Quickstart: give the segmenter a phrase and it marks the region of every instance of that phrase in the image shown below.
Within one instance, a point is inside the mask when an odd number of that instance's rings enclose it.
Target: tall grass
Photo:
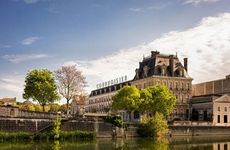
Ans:
[[[14,142],[21,141],[27,141],[31,140],[32,133],[31,135],[31,133],[23,132],[0,132],[0,140],[1,142],[10,141],[16,141]]]

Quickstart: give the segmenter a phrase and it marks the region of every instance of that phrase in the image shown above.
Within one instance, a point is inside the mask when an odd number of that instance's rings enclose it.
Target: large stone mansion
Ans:
[[[87,99],[86,103],[85,112],[95,112],[102,113],[106,112],[110,109],[112,102],[112,96],[115,92],[121,88],[126,85],[135,85],[138,89],[142,89],[156,84],[162,84],[168,87],[174,94],[177,98],[176,108],[175,108],[171,117],[175,119],[178,118],[186,121],[189,117],[189,101],[191,97],[192,91],[192,78],[188,74],[188,65],[187,58],[184,58],[184,64],[181,63],[176,55],[169,55],[161,54],[157,51],[152,51],[150,56],[143,58],[142,62],[139,62],[139,68],[135,69],[136,73],[134,79],[126,82],[116,84],[98,89],[94,90],[90,93],[89,99]],[[138,119],[139,115],[134,113],[132,117],[134,119]],[[130,116],[122,116],[126,118]]]

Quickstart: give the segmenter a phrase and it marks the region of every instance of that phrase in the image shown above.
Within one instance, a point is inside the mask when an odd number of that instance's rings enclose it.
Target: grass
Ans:
[[[53,134],[49,132],[45,133],[41,133],[34,136],[33,135],[32,133],[26,132],[0,132],[0,142],[14,142],[31,141],[53,141],[54,139],[54,138]],[[63,141],[67,141],[69,140],[73,141],[80,140],[93,140],[96,138],[96,134],[93,132],[84,131],[80,131],[76,130],[78,131],[61,131],[60,134],[59,140]]]

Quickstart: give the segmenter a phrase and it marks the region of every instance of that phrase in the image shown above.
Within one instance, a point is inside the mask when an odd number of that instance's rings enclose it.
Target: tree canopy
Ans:
[[[173,110],[176,103],[176,98],[170,90],[165,86],[157,84],[157,85],[149,87],[145,89],[141,90],[141,94],[139,110],[142,112],[150,112],[154,115],[157,111],[158,112],[164,115],[165,117],[169,115]]]
[[[176,99],[172,92],[165,86],[161,85],[156,85],[140,90],[139,90],[134,86],[125,86],[121,89],[114,95],[112,99],[113,99],[112,108],[116,110],[125,110],[130,111],[137,110],[141,112],[149,112],[153,114],[153,115],[157,112],[158,112],[164,115],[165,117],[169,115],[172,111],[176,103]]]
[[[58,86],[60,94],[67,100],[67,116],[69,113],[69,103],[72,98],[76,95],[78,95],[82,94],[84,88],[86,84],[85,78],[82,74],[81,71],[77,70],[75,65],[70,65],[72,66],[63,66],[57,70],[55,72],[55,76]]]
[[[44,108],[47,103],[52,103],[60,98],[58,92],[57,93],[57,88],[52,72],[46,69],[42,69],[40,70],[34,69],[36,70],[29,71],[27,74],[25,81],[25,86],[23,96],[24,99],[31,99],[40,103],[41,106],[42,104],[43,112],[45,108]]]
[[[122,89],[118,90],[118,92],[111,98],[113,99],[112,108],[115,110],[125,110],[130,111],[135,110],[139,108],[139,104],[140,94],[139,90],[134,86],[124,86]]]

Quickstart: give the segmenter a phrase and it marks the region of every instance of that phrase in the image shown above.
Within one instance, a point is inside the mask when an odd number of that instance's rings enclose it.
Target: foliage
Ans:
[[[54,140],[55,140],[59,139],[60,133],[61,119],[61,118],[58,114],[55,121],[54,120],[53,130],[52,131]]]
[[[113,124],[115,126],[120,127],[118,128],[124,127],[124,123],[120,116],[106,116],[102,118],[104,119],[103,120],[106,122]]]
[[[161,85],[157,84],[159,85],[152,86],[145,89],[141,90],[140,95],[141,98],[140,102],[139,111],[144,112],[150,112],[154,115],[157,111],[158,112],[162,114],[166,117],[172,112],[176,103],[176,98],[172,93],[166,86]]]
[[[34,101],[38,101],[42,106],[43,107],[43,111],[45,110],[44,106],[48,103],[51,103],[59,99],[59,96],[57,90],[57,86],[56,86],[52,72],[46,69],[36,70],[36,69],[27,73],[27,75],[25,81],[25,86],[23,96],[24,99],[30,99],[30,98]]]
[[[86,83],[85,78],[82,74],[81,71],[77,70],[75,65],[70,65],[72,66],[63,66],[57,70],[55,72],[55,76],[58,86],[60,94],[65,98],[66,98],[67,102],[67,112],[66,110],[67,116],[69,113],[69,103],[72,98],[76,95],[78,95],[82,93]]]
[[[163,114],[156,112],[154,116],[152,117],[147,116],[143,117],[141,121],[140,128],[138,130],[139,135],[147,137],[159,137],[164,135],[168,132],[168,128],[167,121],[164,116]]]
[[[64,104],[60,106],[59,111],[63,112],[61,113],[66,113],[67,111],[67,104]]]
[[[21,104],[20,109],[25,110],[32,111],[36,111],[34,105],[22,105]]]
[[[8,141],[12,141],[10,142],[15,141],[15,142],[18,141],[29,141],[30,139],[31,134],[26,132],[0,132],[0,141],[3,142]]]
[[[76,140],[81,139],[88,140],[92,140],[96,138],[96,134],[94,132],[84,131],[62,131],[60,135],[60,140]]]
[[[34,107],[35,107],[35,111],[39,111],[40,113],[42,110],[42,106],[38,104],[35,104]]]
[[[56,104],[50,104],[49,107],[50,107],[49,112],[53,112],[57,113],[60,109],[60,105]]]
[[[125,86],[121,89],[112,97],[113,101],[112,105],[112,109],[117,110],[125,110],[130,111],[135,110],[139,108],[139,104],[140,94],[139,90],[134,86]]]

